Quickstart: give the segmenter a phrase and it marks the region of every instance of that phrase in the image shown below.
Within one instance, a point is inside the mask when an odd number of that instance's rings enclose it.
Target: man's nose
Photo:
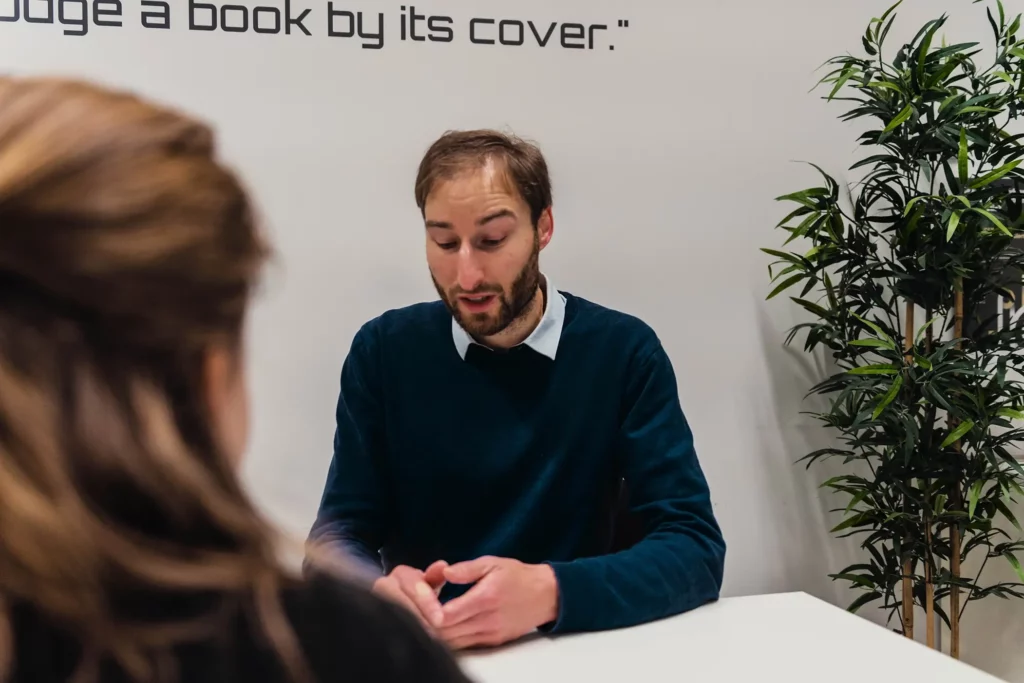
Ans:
[[[473,291],[484,282],[484,275],[476,254],[472,247],[465,245],[460,250],[458,254],[458,262],[457,283],[460,289],[469,292]]]

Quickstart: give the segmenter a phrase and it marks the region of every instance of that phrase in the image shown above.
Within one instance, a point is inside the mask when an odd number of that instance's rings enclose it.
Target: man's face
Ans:
[[[550,240],[553,227],[550,210],[544,212],[535,230],[528,205],[505,179],[499,167],[489,163],[481,167],[469,169],[437,185],[427,199],[424,210],[427,238],[426,248],[428,264],[435,287],[456,320],[470,334],[478,339],[499,334],[524,313],[535,296],[540,279],[538,255]]]

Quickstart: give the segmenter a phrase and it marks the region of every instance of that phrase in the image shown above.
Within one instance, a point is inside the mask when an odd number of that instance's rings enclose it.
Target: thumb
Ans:
[[[444,575],[448,582],[458,584],[465,584],[477,582],[487,574],[498,566],[497,558],[489,557],[482,557],[474,560],[458,563],[445,568]]]
[[[440,560],[430,565],[424,572],[424,579],[430,586],[436,590],[442,587],[445,582],[445,571],[449,566],[447,562]]]

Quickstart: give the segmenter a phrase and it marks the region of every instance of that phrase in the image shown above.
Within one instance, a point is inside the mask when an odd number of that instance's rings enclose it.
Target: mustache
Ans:
[[[450,295],[453,296],[464,295],[473,296],[485,294],[503,294],[504,292],[503,288],[498,285],[482,285],[470,290],[466,290],[458,286],[453,287],[450,291]]]

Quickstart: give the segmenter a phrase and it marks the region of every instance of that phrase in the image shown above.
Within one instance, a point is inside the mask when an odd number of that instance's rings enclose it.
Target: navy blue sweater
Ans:
[[[564,324],[555,361],[524,345],[499,353],[473,344],[463,361],[453,342],[450,315],[441,302],[419,304],[387,312],[359,329],[342,369],[334,452],[311,540],[335,543],[386,572],[398,564],[423,569],[438,559],[453,563],[488,555],[552,565],[559,585],[559,618],[544,629],[553,632],[587,631],[629,626],[686,611],[718,598],[726,547],[711,506],[708,487],[695,453],[691,431],[680,407],[676,380],[670,361],[653,330],[636,318],[566,293]],[[629,508],[642,527],[644,537],[632,547],[610,554],[616,493],[623,478],[629,490]],[[446,586],[442,601],[467,588]]]

